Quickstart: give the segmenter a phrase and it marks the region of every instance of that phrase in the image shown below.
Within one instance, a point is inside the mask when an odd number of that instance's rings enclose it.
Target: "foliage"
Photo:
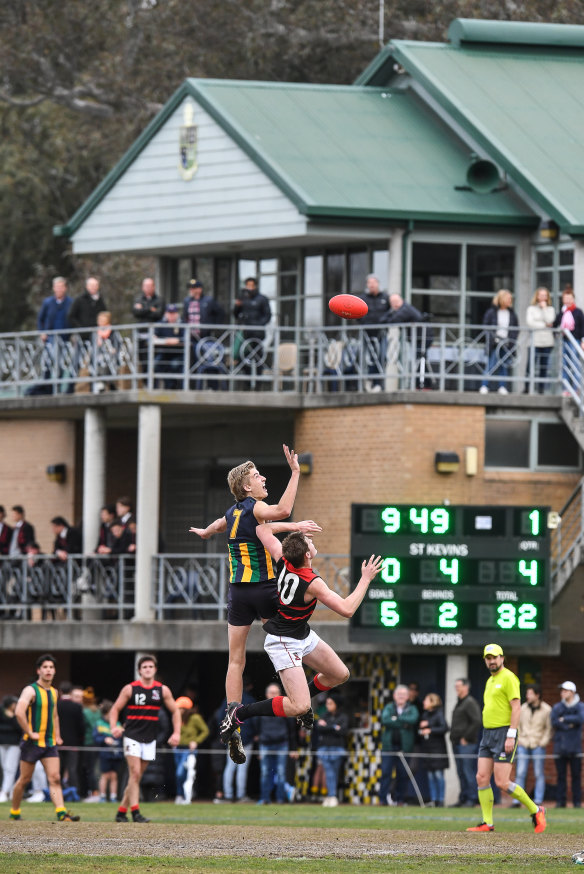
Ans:
[[[53,237],[52,226],[66,222],[185,77],[202,77],[348,83],[368,64],[379,48],[379,0],[197,0],[196,4],[175,0],[1,0],[0,17],[0,330],[15,330],[33,321],[39,298],[50,292],[50,277],[60,272],[79,284],[85,270],[99,270],[109,279],[119,281],[120,270],[135,289],[148,267],[127,259],[122,269],[115,258],[80,262],[70,254],[67,242]],[[445,40],[449,22],[456,16],[584,23],[584,5],[578,0],[385,0],[384,38]]]

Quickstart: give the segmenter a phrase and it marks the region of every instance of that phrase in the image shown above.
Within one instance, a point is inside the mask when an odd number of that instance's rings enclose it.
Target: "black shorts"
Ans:
[[[33,741],[29,739],[27,740],[22,740],[20,744],[21,756],[21,760],[28,763],[33,764],[45,758],[59,757],[58,749],[54,746],[46,747],[40,747]]]
[[[275,578],[269,581],[256,583],[230,584],[228,592],[228,624],[235,626],[247,626],[252,624],[255,619],[267,619],[271,617],[277,612],[279,601]]]
[[[514,746],[512,752],[508,754],[505,751],[505,744],[507,737],[508,726],[489,729],[484,729],[478,753],[478,758],[492,758],[495,763],[505,763],[509,764],[513,763],[516,752],[518,740],[518,735],[514,740]]]

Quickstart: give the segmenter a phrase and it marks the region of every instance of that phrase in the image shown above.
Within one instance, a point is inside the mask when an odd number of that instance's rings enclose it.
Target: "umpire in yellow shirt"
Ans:
[[[477,786],[483,821],[474,827],[466,830],[470,832],[493,832],[493,791],[491,787],[491,777],[493,773],[496,785],[527,808],[531,816],[535,832],[540,833],[546,829],[545,808],[535,804],[522,787],[511,781],[510,777],[517,747],[520,712],[520,686],[518,677],[504,666],[504,652],[498,644],[487,644],[484,649],[483,656],[487,668],[491,675],[487,681],[484,694],[483,721],[483,735],[478,754]]]

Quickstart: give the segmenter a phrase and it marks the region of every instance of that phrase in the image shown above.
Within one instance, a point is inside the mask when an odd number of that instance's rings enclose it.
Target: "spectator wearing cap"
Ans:
[[[154,279],[147,277],[142,280],[141,293],[135,298],[132,310],[134,318],[141,324],[145,326],[160,322],[163,317],[165,309],[164,301],[156,292]],[[141,369],[145,370],[147,365],[149,332],[146,330],[138,331],[138,355]]]
[[[191,698],[187,696],[181,696],[175,700],[181,715],[181,727],[179,744],[174,751],[176,787],[176,793],[175,804],[187,804],[191,802],[196,772],[196,752],[198,748],[207,738],[209,734],[209,728]]]
[[[184,330],[180,323],[180,316],[177,304],[170,304],[166,306],[164,320],[155,329],[155,344],[157,348],[155,359],[155,373],[174,374],[171,378],[163,379],[164,389],[180,388],[180,381],[176,376],[183,373],[184,363]]]
[[[182,319],[184,323],[190,324],[191,370],[197,373],[206,371],[208,364],[211,368],[211,372],[215,372],[215,365],[222,359],[224,351],[220,342],[210,339],[213,335],[213,326],[226,323],[226,315],[220,304],[210,295],[204,293],[203,284],[199,280],[191,279],[188,286],[189,295],[183,301]]]
[[[570,766],[572,796],[573,806],[579,808],[581,804],[581,771],[582,729],[584,722],[584,707],[576,691],[576,684],[571,681],[566,681],[559,685],[561,700],[553,706],[551,716],[552,726],[554,730],[553,745],[557,775],[556,807],[566,807],[567,793],[567,770]]]

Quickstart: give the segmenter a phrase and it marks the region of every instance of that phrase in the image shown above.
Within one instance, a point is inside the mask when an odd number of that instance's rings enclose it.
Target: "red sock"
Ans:
[[[319,680],[320,674],[317,674],[313,679],[314,684],[316,688],[320,691],[327,691],[334,687],[329,687],[325,685]]]
[[[272,705],[273,715],[279,717],[285,717],[283,702],[284,699],[283,696],[275,696],[271,701]]]
[[[131,807],[131,812],[134,812],[139,811],[139,805],[135,805]]]
[[[127,808],[123,806],[119,806],[118,811],[119,812],[124,814],[127,813]]]

